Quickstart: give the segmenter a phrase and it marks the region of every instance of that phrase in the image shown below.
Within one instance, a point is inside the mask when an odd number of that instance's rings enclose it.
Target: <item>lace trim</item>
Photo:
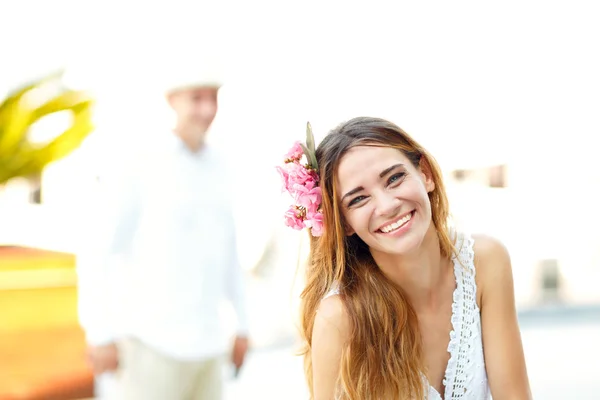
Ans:
[[[453,294],[452,313],[451,321],[452,327],[448,349],[450,356],[443,381],[446,400],[456,400],[461,399],[468,394],[470,386],[467,372],[472,369],[473,358],[472,354],[475,349],[473,345],[473,339],[478,334],[476,320],[479,312],[476,300],[476,290],[474,260],[473,239],[467,235],[461,235],[460,245],[458,249],[458,256],[453,256],[454,271],[457,284]]]

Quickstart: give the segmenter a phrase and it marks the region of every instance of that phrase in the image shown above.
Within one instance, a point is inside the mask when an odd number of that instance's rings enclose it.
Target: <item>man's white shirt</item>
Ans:
[[[227,349],[228,340],[223,324],[223,307],[228,299],[236,312],[239,334],[246,334],[248,329],[244,295],[243,272],[238,261],[235,227],[232,210],[232,197],[236,179],[216,150],[207,146],[197,153],[191,152],[174,133],[166,132],[164,136],[144,143],[145,149],[129,159],[126,166],[116,169],[112,176],[101,180],[101,189],[93,202],[88,220],[87,215],[79,223],[83,235],[90,236],[84,249],[78,254],[79,304],[80,321],[90,344],[102,344],[127,336],[133,336],[159,351],[178,359],[203,359],[223,354]]]

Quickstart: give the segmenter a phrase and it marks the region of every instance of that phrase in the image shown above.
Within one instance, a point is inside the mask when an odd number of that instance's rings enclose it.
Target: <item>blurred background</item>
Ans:
[[[127,163],[127,156],[162,119],[160,98],[152,95],[155,72],[177,60],[176,51],[217,51],[225,61],[227,80],[219,95],[220,109],[208,139],[225,150],[235,172],[239,247],[247,280],[253,347],[246,365],[236,380],[225,370],[228,398],[307,399],[301,359],[293,354],[298,349],[296,318],[301,276],[296,274],[298,261],[305,253],[305,236],[283,226],[282,214],[289,202],[280,192],[279,177],[274,169],[293,141],[303,139],[306,120],[311,122],[317,141],[335,125],[356,115],[387,117],[417,138],[438,160],[446,177],[454,218],[470,231],[492,233],[506,243],[512,257],[517,303],[532,389],[536,399],[600,399],[600,207],[600,169],[595,145],[600,128],[600,43],[599,6],[593,1],[415,2],[306,1],[299,4],[262,0],[247,2],[220,1],[147,3],[82,1],[20,1],[0,4],[0,33],[3,55],[0,65],[0,98],[25,83],[64,67],[67,86],[88,91],[95,99],[93,133],[70,155],[47,166],[36,176],[16,178],[0,185],[0,399],[85,398],[91,378],[85,365],[83,336],[77,323],[75,256],[82,239],[73,228],[75,216],[85,215],[85,198],[96,189],[96,178]],[[59,114],[48,116],[31,130],[39,142],[65,128],[69,118]]]

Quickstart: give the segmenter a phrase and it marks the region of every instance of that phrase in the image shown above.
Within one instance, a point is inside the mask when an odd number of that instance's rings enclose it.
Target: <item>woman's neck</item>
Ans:
[[[446,286],[450,277],[453,273],[450,260],[442,256],[440,242],[435,227],[431,224],[420,247],[413,253],[401,256],[386,254],[379,254],[374,257],[376,262],[385,275],[405,292],[415,310],[435,309],[444,301],[443,295],[446,291],[440,290]]]

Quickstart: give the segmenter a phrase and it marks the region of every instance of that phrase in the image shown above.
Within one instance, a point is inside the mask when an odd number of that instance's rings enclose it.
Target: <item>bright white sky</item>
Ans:
[[[299,7],[283,1],[224,1],[184,2],[154,2],[154,6],[135,2],[63,1],[37,1],[5,2],[0,9],[0,32],[4,53],[0,67],[0,88],[65,62],[84,75],[84,82],[95,88],[106,109],[127,104],[127,119],[142,117],[130,111],[133,104],[144,104],[129,95],[151,81],[155,72],[169,67],[165,49],[174,46],[198,53],[208,43],[217,44],[229,59],[229,85],[224,90],[219,125],[224,133],[212,139],[230,142],[234,137],[247,147],[258,147],[276,159],[292,138],[302,138],[305,120],[311,120],[318,137],[344,119],[364,113],[391,119],[428,146],[446,168],[503,162],[517,151],[514,139],[527,150],[541,140],[567,133],[578,137],[598,132],[600,78],[598,6],[590,1],[423,2],[366,2],[305,0]]]

